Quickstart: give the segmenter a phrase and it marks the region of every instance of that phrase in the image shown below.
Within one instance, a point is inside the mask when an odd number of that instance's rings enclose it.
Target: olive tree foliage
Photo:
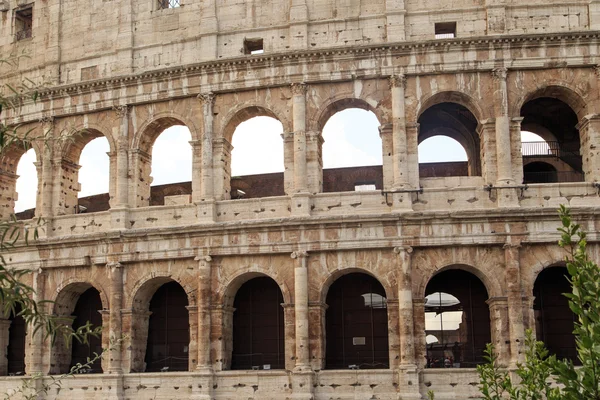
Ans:
[[[575,368],[571,360],[560,360],[549,354],[543,343],[534,339],[531,331],[527,331],[525,347],[525,362],[517,366],[516,374],[518,379],[513,380],[508,372],[498,364],[497,356],[492,345],[488,344],[486,351],[487,363],[478,367],[480,379],[480,391],[484,400],[510,399],[515,400],[600,400],[600,270],[597,264],[590,259],[586,250],[587,243],[586,234],[579,224],[575,223],[566,207],[561,206],[559,212],[562,226],[558,229],[561,235],[558,245],[567,251],[565,259],[572,289],[572,293],[566,293],[570,308],[575,315],[574,332],[578,357],[582,365]]]
[[[63,336],[66,343],[71,343],[73,339],[86,344],[90,335],[99,336],[101,328],[93,328],[89,322],[78,329],[73,329],[71,324],[72,320],[51,315],[51,302],[44,300],[36,300],[34,288],[25,283],[35,271],[27,269],[14,269],[7,263],[6,254],[16,248],[29,244],[29,242],[38,240],[38,232],[44,228],[44,220],[39,218],[24,224],[13,216],[8,220],[0,222],[0,317],[7,318],[12,314],[23,318],[28,328],[28,335],[42,335],[42,339],[53,341],[59,335]],[[27,79],[17,86],[0,83],[0,162],[6,157],[8,151],[16,147],[26,151],[31,148],[33,142],[37,142],[47,147],[55,146],[57,141],[72,140],[76,132],[69,132],[55,135],[50,131],[38,133],[18,125],[8,125],[6,121],[6,112],[10,110],[17,112],[23,104],[36,102],[39,96],[40,85]],[[68,375],[89,368],[91,363],[97,360],[102,355],[97,355],[85,364],[75,365],[68,374],[50,379],[50,383],[36,384],[35,380],[40,380],[41,376],[35,376],[25,379],[21,388],[5,395],[6,399],[16,394],[26,398],[35,398],[43,392],[47,392],[52,387],[60,386],[60,379]],[[20,56],[9,59],[0,59],[0,66],[6,65],[16,67]]]

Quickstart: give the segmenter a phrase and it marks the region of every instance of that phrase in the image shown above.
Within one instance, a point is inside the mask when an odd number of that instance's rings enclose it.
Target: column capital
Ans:
[[[501,80],[505,81],[507,79],[508,69],[509,68],[503,67],[496,67],[498,68],[494,68],[491,72],[493,77],[495,81],[499,81]]]
[[[53,125],[55,121],[55,117],[52,115],[43,115],[39,118],[38,122],[42,125],[44,126],[48,125],[52,126]]]
[[[307,251],[294,251],[296,252],[292,252],[290,256],[291,256],[292,259],[296,259],[307,258],[309,255]]]
[[[406,75],[401,73],[402,74],[396,74],[389,77],[389,81],[390,87],[395,88],[401,87],[401,88],[405,89],[406,87],[407,78]]]
[[[116,114],[119,117],[125,117],[129,115],[130,110],[130,106],[129,106],[126,104],[122,105],[116,105],[112,107],[112,109]]]
[[[115,262],[108,262],[107,261],[106,266],[112,270],[120,268],[124,267],[123,266],[123,264],[117,261],[113,261]]]
[[[503,249],[507,250],[512,249],[520,249],[522,246],[520,241],[512,243],[508,243],[508,242],[503,245]]]
[[[204,93],[201,93],[197,95],[198,100],[199,100],[205,105],[213,105],[215,98],[215,94],[212,92],[208,92]]]
[[[399,254],[403,254],[403,253],[407,254],[411,254],[413,251],[413,247],[406,245],[402,246],[398,246],[393,248],[394,253]]]
[[[393,130],[393,124],[391,123],[387,123],[385,124],[381,124],[378,128],[380,135],[385,134],[392,134]]]
[[[293,83],[290,85],[292,92],[293,96],[302,96],[306,94],[307,90],[307,84],[303,82],[299,82],[297,83]]]

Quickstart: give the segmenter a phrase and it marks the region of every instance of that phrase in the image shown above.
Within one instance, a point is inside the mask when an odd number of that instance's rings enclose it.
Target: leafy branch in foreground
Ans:
[[[489,343],[486,349],[486,364],[478,367],[480,379],[480,390],[485,400],[498,400],[502,399],[521,400],[600,400],[600,302],[600,268],[588,257],[586,233],[582,230],[580,225],[573,222],[570,211],[562,205],[559,211],[562,226],[558,229],[562,236],[558,244],[568,252],[565,260],[573,293],[566,293],[570,308],[575,315],[574,332],[578,358],[582,365],[576,368],[571,360],[559,360],[554,356],[548,356],[548,351],[544,346],[543,342],[535,341],[531,331],[527,330],[525,364],[519,364],[516,373],[519,378],[519,383],[513,383],[511,376],[498,365],[494,347]],[[558,386],[551,385],[551,380],[557,382]]]

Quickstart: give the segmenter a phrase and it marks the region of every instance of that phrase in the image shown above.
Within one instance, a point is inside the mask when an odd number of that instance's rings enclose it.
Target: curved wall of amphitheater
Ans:
[[[40,239],[6,254],[11,266],[33,271],[23,278],[35,288],[38,299],[52,300],[48,311],[71,318],[79,298],[92,287],[98,292],[103,333],[102,373],[72,376],[39,398],[134,399],[419,399],[432,389],[440,399],[477,398],[477,372],[448,348],[441,349],[427,339],[427,294],[461,289],[461,276],[483,285],[485,296],[477,315],[464,305],[461,325],[470,344],[475,331],[487,331],[504,365],[513,366],[520,360],[525,328],[541,329],[533,288],[540,274],[561,263],[563,252],[557,247],[558,205],[567,204],[589,234],[591,254],[599,260],[597,241],[600,165],[600,108],[598,82],[600,11],[599,1],[435,0],[181,0],[178,7],[168,8],[169,1],[64,0],[0,1],[0,54],[14,62],[0,65],[1,83],[15,85],[27,79],[42,87],[38,101],[26,101],[2,115],[6,123],[36,136],[47,135],[55,140],[35,143],[39,181],[35,214],[47,221]],[[375,174],[358,172],[347,180],[377,179],[377,191],[324,191],[321,130],[330,116],[349,107],[371,110],[381,123],[383,165]],[[332,347],[339,348],[329,323],[334,307],[329,291],[345,277],[357,277],[376,286],[385,305],[371,308],[386,328],[387,346],[378,353],[383,363],[331,368]],[[233,199],[230,171],[232,133],[240,122],[264,114],[282,122],[285,165],[281,196]],[[244,307],[235,300],[242,287],[260,277],[269,277],[280,289],[280,367],[237,368],[235,341],[252,332],[236,332],[236,313]],[[189,332],[182,371],[149,372],[147,349],[152,330],[151,299],[171,281],[185,293]],[[191,190],[151,207],[151,148],[158,135],[171,125],[185,125],[191,131],[193,155]],[[84,145],[103,135],[110,143],[110,191],[105,211],[78,213],[78,160]],[[446,128],[470,147],[469,172],[459,176],[425,173],[416,156],[420,141]],[[71,349],[28,333],[25,342],[24,373],[58,373],[72,362]],[[16,147],[5,150],[0,164],[0,217],[6,219],[14,210],[16,166],[24,150]],[[534,155],[557,167],[566,166],[571,178],[529,180],[526,167]],[[544,156],[524,150],[519,132],[526,129],[558,144]],[[7,372],[6,352],[10,322],[0,323],[0,372]],[[0,392],[18,387],[21,377],[0,378]],[[369,333],[352,339],[351,350],[374,338]],[[436,350],[453,362],[436,364],[428,352]],[[111,338],[124,337],[122,344],[110,345]]]

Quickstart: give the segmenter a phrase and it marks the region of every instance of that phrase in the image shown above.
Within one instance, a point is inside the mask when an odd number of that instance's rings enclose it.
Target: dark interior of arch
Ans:
[[[231,369],[236,370],[263,369],[285,369],[285,356],[284,345],[285,341],[284,328],[283,297],[280,289],[275,281],[267,277],[259,277],[250,280],[242,285],[236,294],[233,305],[235,309],[233,316],[233,347]]]
[[[447,176],[464,175],[466,170],[468,175],[473,176],[481,175],[480,140],[477,131],[478,122],[475,116],[465,107],[456,103],[445,102],[434,105],[423,112],[418,119],[419,127],[419,134],[418,141],[419,143],[431,137],[440,135],[449,137],[455,140],[461,144],[467,153],[468,162],[442,162],[437,169],[434,165],[429,168],[434,170],[427,172],[427,176]]]
[[[575,317],[568,305],[568,300],[562,293],[571,293],[571,287],[567,278],[568,272],[566,267],[552,267],[544,270],[539,274],[535,282],[533,292],[534,298],[534,312],[537,339],[543,341],[549,351],[560,359],[568,359],[573,361],[576,365],[580,365],[577,355],[575,339],[573,333]]]
[[[176,282],[170,282],[162,285],[155,293],[150,301],[149,310],[151,314],[149,319],[147,344],[145,360],[147,372],[172,371],[187,371],[189,356],[189,328],[188,299],[185,290]]]
[[[74,319],[73,326],[74,331],[90,322],[92,329],[102,326],[102,317],[99,311],[103,309],[99,291],[93,287],[88,289],[80,295],[73,312]],[[74,339],[71,348],[71,368],[79,363],[83,364],[87,363],[88,358],[90,359],[94,358],[96,354],[102,354],[102,343],[101,336],[97,336],[88,335],[88,343],[84,343]],[[89,373],[102,373],[102,369],[100,360],[98,360],[90,366]]]
[[[376,369],[389,368],[388,324],[386,295],[383,286],[374,278],[366,274],[358,273],[352,273],[343,276],[334,282],[329,289],[326,301],[328,307],[326,313],[326,356],[325,365],[326,369]]]
[[[536,161],[525,164],[523,168],[524,176],[524,184],[533,183],[553,183],[558,182],[558,176],[556,168],[552,165],[546,162],[540,161]]]
[[[559,169],[558,174],[559,180],[564,181],[582,180],[582,159],[580,151],[580,138],[578,129],[576,127],[578,123],[578,117],[571,107],[562,101],[555,98],[546,97],[542,97],[526,102],[521,109],[521,116],[523,119],[521,126],[525,129],[537,134],[543,137],[547,135],[541,130],[536,131],[536,127],[543,127],[553,135],[557,143],[549,143],[551,149],[558,149],[555,151],[551,151],[549,155],[537,154],[533,154],[525,157],[533,157],[540,158],[549,157],[557,159],[565,163],[564,174]],[[575,172],[579,174],[579,179],[571,178],[567,178]],[[561,175],[565,175],[566,179],[561,179]],[[528,154],[525,148],[523,154]],[[548,138],[545,138],[548,143]]]
[[[463,368],[471,368],[484,362],[483,355],[486,344],[491,342],[491,337],[489,307],[486,302],[489,296],[484,285],[475,275],[462,270],[448,270],[435,275],[426,286],[425,297],[438,292],[450,294],[461,302],[450,309],[444,309],[435,304],[425,305],[425,312],[440,314],[446,311],[462,311],[462,319],[458,328],[454,331],[444,331],[445,336],[442,340],[442,332],[432,331],[426,331],[427,335],[431,334],[441,341],[427,345],[427,367],[445,367],[449,366]]]
[[[9,375],[22,375],[25,371],[25,357],[26,335],[26,324],[24,319],[19,314],[22,308],[17,304],[14,311],[11,314],[9,319],[11,322],[9,329],[9,338],[7,352],[8,366],[7,371]]]

